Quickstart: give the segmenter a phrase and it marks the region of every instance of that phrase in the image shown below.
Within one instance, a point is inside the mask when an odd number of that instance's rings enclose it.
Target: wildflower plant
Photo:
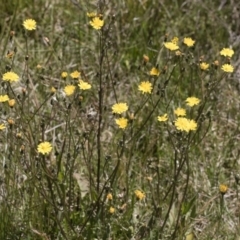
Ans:
[[[140,4],[135,1],[112,2],[98,1],[93,4],[87,1],[66,3],[57,1],[43,9],[36,5],[19,3],[0,6],[4,9],[0,46],[2,51],[0,95],[1,114],[0,133],[1,160],[0,169],[0,239],[112,239],[184,239],[188,236],[195,236],[199,239],[220,239],[223,235],[235,240],[239,237],[236,203],[238,199],[238,162],[239,116],[237,83],[234,79],[237,68],[235,60],[238,50],[236,43],[233,48],[224,37],[230,35],[222,22],[230,20],[220,10],[217,17],[222,19],[205,18],[206,6],[191,0],[180,9],[167,1],[161,4],[161,9],[157,8],[158,0],[147,0]],[[222,8],[214,3],[208,2],[211,10]],[[32,17],[22,19],[23,15]]]

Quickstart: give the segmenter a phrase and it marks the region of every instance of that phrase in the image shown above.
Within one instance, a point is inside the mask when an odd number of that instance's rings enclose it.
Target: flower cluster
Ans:
[[[178,42],[179,39],[176,37],[175,37],[169,42],[164,43],[164,46],[171,51],[175,51],[179,49]],[[183,42],[186,46],[191,47],[193,47],[195,43],[195,42],[192,38],[188,37],[185,37],[183,40]]]
[[[195,120],[189,119],[185,117],[186,115],[186,110],[183,108],[178,107],[178,108],[174,110],[174,114],[178,117],[177,118],[174,122],[174,124],[177,130],[182,131],[188,132],[191,131],[195,131],[197,128],[197,122],[196,124]],[[201,100],[195,97],[188,97],[185,101],[188,106],[192,107],[199,104]],[[168,116],[166,113],[162,115],[157,117],[158,121],[160,122],[164,122],[168,120]]]
[[[180,131],[184,131],[188,132],[192,130],[193,131],[195,131],[197,127],[197,123],[193,120],[188,119],[184,117],[178,117],[175,122],[176,129]]]

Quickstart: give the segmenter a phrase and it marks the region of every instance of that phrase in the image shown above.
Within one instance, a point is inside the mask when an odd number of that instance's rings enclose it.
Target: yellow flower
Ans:
[[[158,121],[163,122],[167,121],[168,119],[168,118],[167,114],[165,114],[161,116],[158,116]]]
[[[51,87],[50,92],[53,94],[57,91],[55,87]]]
[[[188,119],[183,117],[179,117],[175,122],[175,127],[176,125],[177,130],[189,132],[190,130],[194,130],[192,131],[196,130],[197,126],[197,123],[193,120]]]
[[[186,110],[182,108],[176,108],[178,109],[174,110],[174,113],[178,116],[186,116]]]
[[[37,151],[42,154],[45,155],[45,154],[49,154],[51,152],[52,148],[52,147],[51,143],[45,141],[45,142],[40,143],[38,146]]]
[[[4,74],[3,75],[3,79],[4,81],[15,82],[19,80],[19,76],[15,73],[11,71],[8,72]]]
[[[125,129],[127,127],[128,121],[126,118],[118,118],[120,119],[115,119],[116,124],[120,127],[118,128]]]
[[[199,99],[195,97],[188,97],[186,100],[187,105],[191,107],[195,105],[198,105],[200,103],[200,99]]]
[[[64,89],[65,94],[68,96],[72,95],[74,92],[76,87],[73,85],[67,85]]]
[[[112,107],[112,112],[115,113],[120,114],[126,112],[128,109],[128,107],[126,103],[116,103],[118,104],[114,104]]]
[[[0,124],[0,130],[2,130],[6,128],[7,127],[3,124]]]
[[[228,189],[227,185],[223,184],[221,184],[220,183],[219,188],[220,193],[225,194],[226,193]]]
[[[177,45],[179,40],[179,38],[178,37],[174,37],[171,41],[173,43]]]
[[[234,70],[233,66],[229,64],[226,64],[222,65],[221,69],[225,72],[232,73]]]
[[[152,91],[152,83],[151,83],[148,81],[143,81],[143,83],[142,81],[138,87],[138,90],[142,92],[144,94],[145,93],[149,93],[149,95]]]
[[[24,21],[23,24],[24,28],[27,30],[31,31],[36,29],[36,21],[32,19],[28,19]]]
[[[165,45],[164,46],[168,49],[172,51],[174,51],[180,48],[177,46],[178,45],[172,42],[167,42],[163,44]]]
[[[108,201],[109,199],[109,201],[113,200],[113,197],[111,193],[108,193],[106,197]]]
[[[220,51],[220,55],[227,57],[231,57],[230,58],[233,56],[234,52],[232,49],[228,48],[224,48]]]
[[[61,77],[64,79],[68,76],[68,73],[64,71],[64,72],[61,73]]]
[[[80,72],[79,71],[75,71],[71,73],[70,76],[74,79],[78,79],[80,76]]]
[[[15,99],[10,99],[8,102],[9,106],[12,107],[14,106],[16,102]]]
[[[81,90],[86,90],[91,89],[91,84],[88,83],[82,80],[79,80],[79,84],[78,85]]]
[[[139,190],[135,190],[135,192],[134,192],[136,197],[137,197],[138,200],[143,200],[141,199],[145,198],[145,193]]]
[[[9,99],[8,95],[0,95],[0,102],[5,102],[9,100]]]
[[[98,17],[94,17],[92,20],[92,21],[89,22],[92,27],[97,30],[101,29],[102,28],[104,24],[104,20],[102,20]]]
[[[159,76],[160,74],[159,70],[157,68],[153,67],[150,72],[150,75],[153,76]]]
[[[183,43],[187,45],[188,47],[192,47],[195,43],[195,41],[191,38],[184,38],[184,39]]]
[[[203,70],[207,70],[209,68],[209,64],[205,63],[207,62],[203,62],[201,63],[200,64],[200,68]]]
[[[109,213],[113,214],[115,212],[115,208],[111,207],[109,209]]]
[[[95,12],[87,12],[87,16],[91,18],[94,17],[98,16],[97,15],[97,13]]]

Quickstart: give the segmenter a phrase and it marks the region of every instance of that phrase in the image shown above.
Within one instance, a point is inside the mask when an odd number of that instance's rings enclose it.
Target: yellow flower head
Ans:
[[[205,63],[207,62],[203,62],[199,64],[201,65],[200,66],[201,70],[207,70],[209,68],[209,64]]]
[[[64,72],[61,73],[61,77],[64,79],[68,76],[68,73],[64,71]]]
[[[178,108],[174,110],[174,113],[178,116],[186,116],[186,110],[182,108]]]
[[[128,119],[124,118],[117,118],[119,119],[115,119],[116,124],[120,127],[118,128],[125,129],[126,128],[128,123]]]
[[[219,188],[220,193],[225,194],[226,193],[228,189],[227,185],[223,184],[221,184],[220,183]]]
[[[143,83],[142,81],[138,87],[138,90],[142,92],[144,94],[145,93],[149,93],[149,95],[152,91],[152,83],[151,83],[148,81],[143,81]]]
[[[0,102],[5,102],[9,100],[9,99],[8,95],[0,95]]]
[[[8,100],[8,103],[10,107],[13,107],[14,106],[16,102],[15,99],[12,99]]]
[[[11,71],[8,72],[2,75],[4,76],[2,78],[4,81],[15,82],[19,80],[19,76],[15,73]]]
[[[97,30],[99,30],[103,27],[104,23],[104,20],[102,20],[98,17],[95,17],[89,22],[92,27]]]
[[[153,67],[150,72],[150,75],[153,76],[159,76],[160,74],[159,70],[157,68]]]
[[[51,143],[47,142],[43,142],[39,144],[37,150],[39,153],[44,154],[42,155],[49,154],[51,152],[52,148],[52,147]]]
[[[158,116],[158,121],[163,122],[167,121],[168,119],[168,118],[167,114],[165,114],[161,116]]]
[[[113,197],[111,193],[108,193],[106,197],[106,199],[110,201],[113,200]]]
[[[164,46],[171,51],[175,51],[175,50],[179,49],[178,45],[172,42],[167,42],[163,44],[165,45]]]
[[[80,72],[79,71],[75,71],[71,73],[70,76],[74,79],[78,79],[80,76]]]
[[[53,95],[57,90],[55,87],[51,87],[50,91]]]
[[[184,117],[180,117],[175,121],[175,125],[177,129],[177,130],[189,132],[190,130],[194,130],[193,131],[197,129],[197,123],[193,120],[188,119]]]
[[[81,90],[86,90],[91,89],[91,84],[88,83],[82,80],[79,80],[79,84],[78,85]]]
[[[222,65],[221,69],[225,72],[232,73],[234,70],[233,66],[229,64],[226,64]]]
[[[118,114],[120,114],[126,112],[128,109],[128,107],[126,103],[116,103],[118,104],[114,104],[112,107],[112,112]]]
[[[231,57],[230,58],[233,56],[234,52],[232,49],[228,48],[224,48],[220,51],[220,55],[227,57]]]
[[[0,130],[2,130],[6,128],[7,127],[3,124],[0,124]]]
[[[192,47],[195,43],[195,41],[191,38],[184,38],[184,39],[183,43],[187,45],[188,47]]]
[[[97,15],[97,13],[95,12],[87,12],[87,16],[91,18],[94,17],[98,16]]]
[[[188,97],[186,100],[187,105],[191,107],[195,105],[198,105],[200,103],[200,99],[199,99],[195,97]]]
[[[111,207],[109,209],[109,213],[113,214],[115,212],[115,208]]]
[[[67,85],[64,89],[64,91],[67,96],[71,96],[74,92],[76,87],[73,85]]]
[[[177,45],[179,40],[179,38],[178,37],[174,37],[171,41],[173,43]]]
[[[32,19],[28,19],[24,21],[23,24],[24,28],[29,31],[35,30],[36,28],[36,21]]]
[[[141,200],[145,198],[145,193],[139,190],[135,190],[135,192],[134,192],[136,197],[137,197],[138,200]]]

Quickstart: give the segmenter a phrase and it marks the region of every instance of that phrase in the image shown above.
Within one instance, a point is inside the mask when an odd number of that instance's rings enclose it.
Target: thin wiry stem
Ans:
[[[103,105],[102,107],[103,95],[102,76],[102,72],[104,53],[102,37],[102,31],[101,29],[99,36],[99,40],[100,48],[99,46],[100,51],[99,60],[99,82],[98,101],[98,108],[99,112],[98,116],[98,120],[97,139],[97,191],[99,194],[100,189],[100,185],[101,163],[101,131],[102,117]]]

